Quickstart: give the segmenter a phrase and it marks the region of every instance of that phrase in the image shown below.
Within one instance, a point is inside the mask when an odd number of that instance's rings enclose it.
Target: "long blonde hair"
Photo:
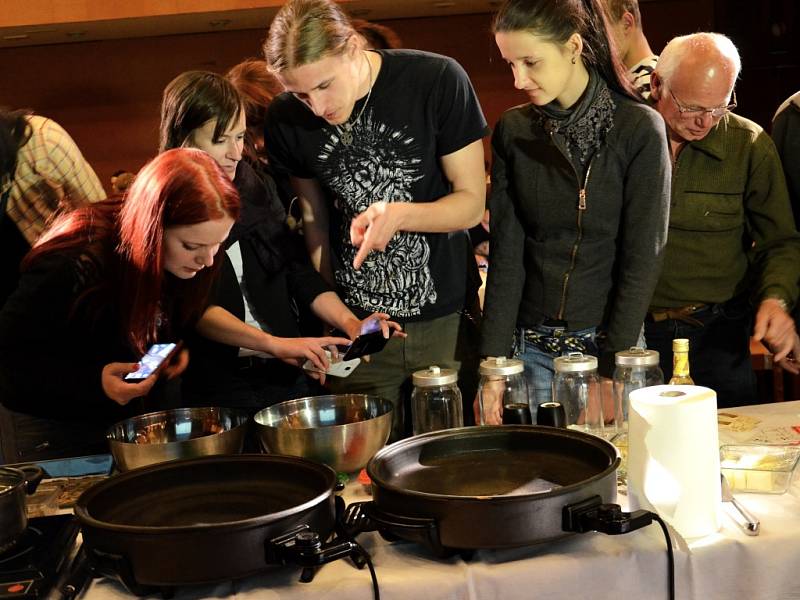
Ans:
[[[270,70],[278,74],[290,69],[316,62],[325,57],[343,54],[351,37],[356,34],[348,18],[338,5],[330,0],[291,0],[280,9],[271,24],[263,48],[265,58]]]

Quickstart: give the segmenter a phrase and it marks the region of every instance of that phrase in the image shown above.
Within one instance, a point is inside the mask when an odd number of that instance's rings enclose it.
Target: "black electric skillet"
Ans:
[[[341,557],[359,555],[360,548],[348,539],[324,543],[334,529],[337,513],[336,474],[330,467],[301,458],[272,455],[234,455],[209,457],[163,463],[117,475],[90,488],[77,501],[75,511],[82,529],[85,553],[93,574],[117,577],[134,593],[144,595],[155,589],[228,580],[245,577],[285,563],[310,568]]]

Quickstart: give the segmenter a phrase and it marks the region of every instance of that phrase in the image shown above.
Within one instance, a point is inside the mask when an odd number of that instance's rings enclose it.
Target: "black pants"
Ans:
[[[744,301],[731,301],[706,308],[691,315],[704,325],[699,326],[672,319],[645,323],[645,337],[648,348],[656,350],[660,353],[660,363],[666,382],[672,377],[672,339],[677,338],[689,338],[690,374],[696,385],[705,386],[716,391],[718,407],[733,407],[758,403],[757,384],[751,361],[749,343],[753,317],[749,304]]]
[[[19,230],[7,215],[0,214],[0,309],[6,300],[17,288],[20,276],[19,266],[21,261],[30,249],[30,246]]]

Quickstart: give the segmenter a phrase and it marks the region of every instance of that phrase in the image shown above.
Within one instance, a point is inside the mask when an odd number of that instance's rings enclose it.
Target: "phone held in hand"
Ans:
[[[139,368],[134,372],[127,374],[124,378],[125,381],[131,383],[139,383],[151,375],[156,374],[165,366],[167,365],[183,344],[179,343],[173,343],[153,344],[139,362]]]
[[[324,371],[319,370],[311,360],[307,360],[303,366],[304,370],[316,372],[323,372],[327,375],[338,377],[348,377],[352,372],[361,362],[360,358],[357,358],[345,361],[340,358],[334,360],[330,352],[327,349],[325,352],[329,362],[328,370]]]
[[[378,330],[373,332],[360,335],[348,346],[339,348],[342,353],[341,360],[346,361],[376,353],[382,350],[388,342],[388,338],[384,338],[382,330]]]

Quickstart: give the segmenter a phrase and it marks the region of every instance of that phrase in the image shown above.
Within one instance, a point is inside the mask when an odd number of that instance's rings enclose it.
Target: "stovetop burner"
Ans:
[[[0,599],[11,598],[43,598],[50,589],[66,558],[78,532],[78,524],[72,515],[59,515],[29,519],[27,530],[13,547],[0,555]]]

